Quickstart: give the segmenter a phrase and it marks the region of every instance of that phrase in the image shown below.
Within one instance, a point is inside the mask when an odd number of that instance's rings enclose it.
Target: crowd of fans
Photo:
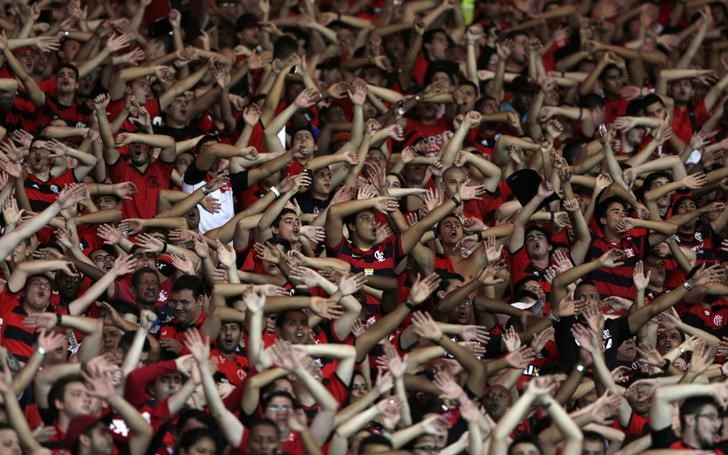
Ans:
[[[728,8],[725,0],[347,0],[63,0],[6,0],[0,6],[0,200],[2,210],[0,320],[0,455],[11,454],[462,454],[553,454],[728,453],[728,336],[728,208]]]

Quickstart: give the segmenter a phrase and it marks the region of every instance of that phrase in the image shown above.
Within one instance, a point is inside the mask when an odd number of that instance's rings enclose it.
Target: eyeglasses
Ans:
[[[712,421],[720,421],[721,419],[721,417],[719,415],[715,414],[697,414],[696,417],[701,418],[705,418]]]
[[[51,284],[49,282],[41,280],[34,280],[27,284],[30,286],[35,286],[37,287],[50,289],[51,288]]]
[[[287,412],[292,410],[291,406],[285,405],[280,406],[278,405],[268,405],[268,410],[275,412],[281,411],[285,411]]]

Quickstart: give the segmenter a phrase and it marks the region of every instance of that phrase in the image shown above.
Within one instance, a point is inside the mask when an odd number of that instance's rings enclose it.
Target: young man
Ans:
[[[677,226],[669,222],[638,219],[627,216],[628,204],[618,196],[611,196],[600,202],[595,213],[596,220],[601,230],[595,234],[585,258],[585,262],[592,261],[600,257],[610,250],[616,248],[620,250],[624,257],[618,266],[610,269],[602,268],[591,273],[590,278],[602,295],[610,295],[633,299],[636,293],[632,280],[632,274],[637,262],[644,259],[648,251],[654,246],[677,232]]]
[[[412,226],[399,236],[391,236],[382,243],[377,244],[377,212],[387,213],[399,208],[394,198],[380,196],[372,199],[343,202],[332,206],[328,211],[325,228],[327,253],[332,257],[336,257],[350,263],[352,273],[364,272],[371,286],[387,288],[390,284],[383,284],[381,278],[395,278],[395,268],[416,246],[424,233],[465,201],[473,199],[486,190],[481,186],[471,186],[464,184],[459,186],[457,194],[453,194],[447,201],[429,213],[421,220]],[[349,239],[344,238],[343,226],[346,225],[349,235]],[[374,304],[372,310],[379,311],[378,305]]]

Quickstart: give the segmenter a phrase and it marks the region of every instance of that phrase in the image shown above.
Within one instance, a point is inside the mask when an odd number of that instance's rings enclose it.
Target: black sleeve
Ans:
[[[486,358],[493,358],[498,356],[503,353],[501,349],[502,341],[502,335],[492,335],[486,346],[486,351],[483,357]]]
[[[651,433],[652,443],[651,448],[654,449],[669,448],[677,439],[674,432],[670,426],[669,426],[661,430],[652,430]]]
[[[206,172],[199,169],[196,165],[195,160],[193,160],[188,167],[183,177],[183,181],[187,184],[193,186],[205,180]]]
[[[231,174],[229,175],[231,185],[233,191],[235,195],[245,190],[249,187],[248,182],[248,173],[247,169],[237,173]]]
[[[577,320],[572,316],[564,317],[559,321],[554,323],[555,335],[555,341],[558,349],[562,370],[568,374],[574,367],[578,361],[579,350],[571,333],[571,328]]]

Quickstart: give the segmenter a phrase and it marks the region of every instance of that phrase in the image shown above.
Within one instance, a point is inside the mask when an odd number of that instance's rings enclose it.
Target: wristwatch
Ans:
[[[692,289],[692,285],[687,281],[685,281],[682,286],[687,290],[690,291]]]
[[[456,207],[459,207],[461,204],[462,206],[462,201],[458,199],[458,198],[454,195],[449,198],[455,203]]]

